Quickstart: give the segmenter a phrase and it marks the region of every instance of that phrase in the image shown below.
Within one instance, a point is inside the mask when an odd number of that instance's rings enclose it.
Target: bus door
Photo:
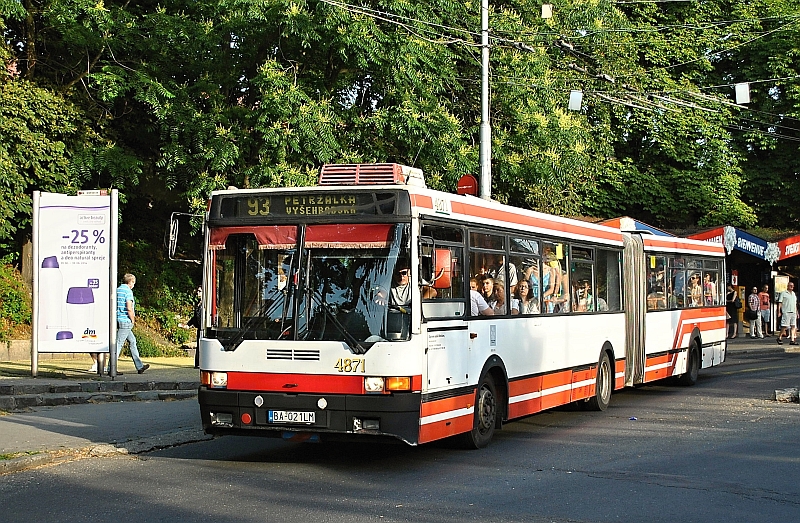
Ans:
[[[431,390],[466,384],[468,379],[468,371],[470,348],[468,327],[465,321],[455,320],[457,321],[433,321],[427,323],[427,357],[428,389]]]

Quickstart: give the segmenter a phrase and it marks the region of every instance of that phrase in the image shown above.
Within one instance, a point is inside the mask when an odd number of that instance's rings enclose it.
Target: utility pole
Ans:
[[[482,199],[491,199],[491,128],[489,120],[490,105],[489,94],[489,20],[488,14],[489,6],[488,0],[481,0],[481,42],[482,46],[481,55],[482,70],[481,83],[481,111],[480,134],[480,172],[479,195]]]

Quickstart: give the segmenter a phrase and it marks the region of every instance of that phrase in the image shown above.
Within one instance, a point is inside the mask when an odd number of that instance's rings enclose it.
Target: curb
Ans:
[[[201,428],[195,428],[117,443],[102,443],[82,448],[61,450],[52,452],[44,451],[40,453],[21,456],[7,460],[0,460],[0,476],[38,467],[57,464],[64,462],[87,458],[135,455],[156,450],[202,441],[211,440],[213,436],[205,434]]]

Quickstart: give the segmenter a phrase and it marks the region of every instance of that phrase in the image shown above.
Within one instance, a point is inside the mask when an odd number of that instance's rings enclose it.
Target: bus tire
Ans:
[[[602,351],[598,364],[596,376],[595,392],[594,396],[588,399],[585,406],[587,410],[600,411],[605,411],[608,407],[610,402],[613,385],[613,377],[609,357],[607,351]]]
[[[477,389],[474,412],[473,429],[469,432],[464,434],[464,443],[467,448],[478,449],[486,447],[490,442],[494,434],[497,421],[498,411],[498,400],[496,387],[492,375],[487,373],[480,381]]]
[[[699,373],[699,350],[696,342],[693,342],[689,349],[687,365],[687,371],[678,378],[678,384],[685,386],[692,386],[696,384]]]

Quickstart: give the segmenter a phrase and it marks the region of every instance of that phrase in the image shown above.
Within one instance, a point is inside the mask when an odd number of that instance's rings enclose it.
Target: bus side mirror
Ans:
[[[451,279],[452,262],[451,255],[451,251],[448,249],[435,249],[434,258],[434,264],[435,262],[432,287],[436,289],[447,289],[452,286]]]
[[[169,227],[164,242],[168,252],[168,258],[171,260],[201,264],[201,260],[191,256],[187,256],[185,252],[179,252],[179,239],[180,221],[181,217],[186,220],[196,217],[203,216],[177,212],[173,212],[170,217]]]
[[[178,218],[174,212],[170,219],[168,237],[168,256],[170,260],[174,260],[177,246],[177,242],[179,229],[179,222]]]

